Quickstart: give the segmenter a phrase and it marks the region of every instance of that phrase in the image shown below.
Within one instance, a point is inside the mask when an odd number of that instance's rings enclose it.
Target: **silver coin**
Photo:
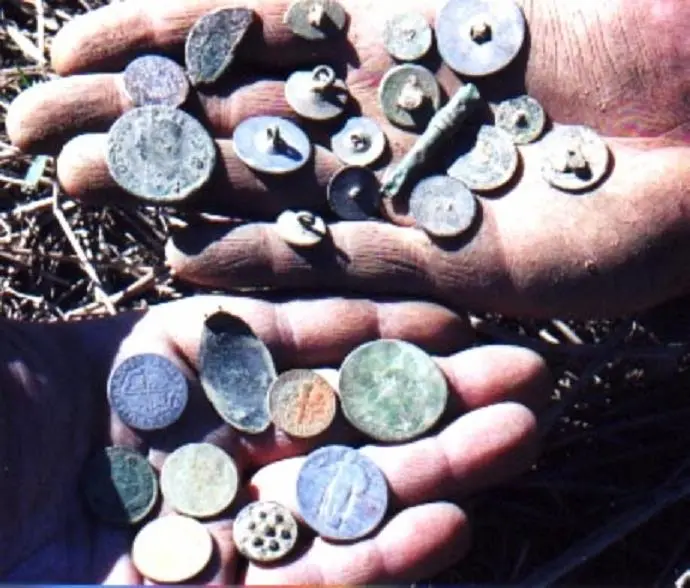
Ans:
[[[413,188],[409,202],[409,210],[417,225],[430,234],[437,237],[454,237],[461,234],[471,227],[477,213],[477,202],[475,197],[472,193],[463,183],[448,176],[431,176],[421,181]]]
[[[354,117],[347,120],[343,128],[331,138],[331,150],[340,160],[349,165],[367,166],[376,162],[384,152],[387,142],[386,137],[380,127],[373,119],[366,117]]]
[[[276,229],[280,237],[287,243],[296,247],[308,247],[315,246],[324,239],[328,232],[328,228],[322,218],[309,211],[299,211],[285,210],[279,216],[276,221]]]
[[[329,182],[327,193],[328,204],[333,212],[340,218],[344,220],[357,221],[369,220],[380,216],[381,195],[380,190],[380,185],[376,176],[371,170],[358,166],[348,166],[335,173]]]
[[[527,144],[536,140],[542,134],[546,121],[546,116],[543,108],[537,100],[527,95],[522,95],[502,101],[495,107],[495,125],[507,132],[515,144]]]
[[[414,128],[424,125],[441,106],[441,91],[433,73],[423,66],[412,64],[403,64],[392,68],[385,74],[380,83],[378,94],[381,109],[390,122],[404,128]]]
[[[123,423],[135,429],[148,431],[166,428],[179,420],[187,404],[188,398],[188,384],[184,375],[177,366],[163,356],[148,353],[131,356],[120,363],[112,372],[107,383],[107,395],[111,407]]]
[[[343,113],[349,97],[347,87],[343,81],[337,79],[334,71],[330,66],[320,65],[310,71],[298,71],[291,74],[288,78],[285,85],[285,94],[286,100],[296,113],[305,118],[313,120],[328,120],[336,117]]]
[[[460,141],[459,149],[462,153],[447,170],[448,175],[461,181],[471,190],[482,191],[489,191],[494,190],[505,185],[515,176],[519,161],[519,154],[509,135],[503,130],[493,126],[482,125],[475,137],[469,136]]]
[[[257,501],[247,505],[238,513],[233,522],[233,540],[239,551],[250,560],[260,562],[274,562],[287,556],[294,548],[298,535],[298,526],[291,512],[284,506],[276,502],[268,501]]]
[[[254,20],[254,11],[246,8],[222,8],[206,14],[199,18],[190,30],[188,34],[185,46],[185,58],[188,75],[193,85],[208,84],[215,82],[226,71],[233,61],[237,47],[242,41]]]
[[[304,521],[322,537],[336,540],[347,541],[359,539],[369,534],[378,527],[386,513],[388,505],[388,488],[384,475],[374,462],[356,450],[345,446],[333,445],[320,448],[310,454],[301,467],[297,482],[297,502],[299,511]]]
[[[524,16],[519,6],[512,0],[449,0],[437,13],[435,28],[439,53],[446,64],[458,73],[470,76],[484,76],[492,74],[506,67],[517,55],[524,42],[526,26]]]
[[[145,201],[157,204],[170,204],[182,201],[199,189],[208,181],[216,162],[216,146],[208,133],[201,124],[187,113],[167,106],[152,105],[135,108],[125,113],[112,125],[107,138],[106,158],[109,171],[116,183],[127,192]]]
[[[386,49],[391,56],[400,61],[414,61],[423,57],[430,49],[433,38],[432,30],[423,14],[412,12],[407,12],[394,15],[385,22],[383,32],[383,42]]]
[[[284,22],[294,34],[309,40],[323,40],[344,29],[347,21],[347,14],[342,6],[336,0],[296,0],[289,7],[284,16]]]
[[[247,166],[258,171],[274,174],[283,174],[295,171],[305,165],[311,156],[312,148],[309,138],[297,125],[286,119],[274,116],[255,116],[242,121],[236,128],[233,135],[233,142],[235,153]]]
[[[145,55],[135,59],[128,64],[123,73],[123,83],[125,91],[134,106],[155,105],[163,105],[175,108],[183,104],[187,97],[189,89],[189,83],[184,71],[174,60],[158,55]]]

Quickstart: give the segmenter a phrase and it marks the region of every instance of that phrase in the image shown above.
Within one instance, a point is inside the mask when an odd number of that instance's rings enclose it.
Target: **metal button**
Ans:
[[[417,225],[431,235],[438,237],[456,237],[463,233],[470,228],[476,216],[478,208],[476,198],[472,193],[462,182],[447,176],[431,176],[421,181],[413,188],[409,203],[409,210]]]
[[[372,164],[380,158],[386,146],[386,137],[380,127],[373,119],[365,117],[355,117],[349,119],[341,130],[332,137],[331,148],[335,155],[346,164],[364,166]]]
[[[284,22],[296,35],[309,40],[323,40],[344,29],[347,19],[347,14],[341,5],[334,0],[297,0],[290,5],[284,16]]]
[[[308,247],[313,246],[321,242],[326,235],[328,230],[326,225],[322,218],[309,211],[296,211],[287,210],[280,214],[276,221],[276,229],[280,237],[287,243],[296,247]]]
[[[350,166],[340,169],[331,179],[328,186],[328,202],[330,207],[337,216],[344,220],[358,221],[371,219],[379,216],[381,196],[379,183],[374,173],[369,169],[358,166]]]
[[[423,57],[430,49],[433,38],[432,30],[424,15],[414,12],[408,12],[394,15],[384,23],[383,42],[386,49],[391,56],[400,61],[414,61]]]
[[[291,512],[284,506],[278,503],[270,501],[258,501],[247,504],[237,515],[233,523],[233,540],[239,551],[250,560],[260,562],[274,562],[283,558],[289,554],[295,546],[298,535],[298,525]]]
[[[346,85],[342,80],[338,80],[334,71],[331,67],[324,65],[319,65],[311,71],[298,71],[290,75],[285,86],[285,96],[288,103],[299,115],[312,120],[327,120],[339,116],[344,110],[349,97]]]
[[[404,64],[392,68],[384,75],[379,87],[379,99],[380,105],[386,117],[393,123],[404,128],[414,128],[424,125],[441,106],[441,90],[432,72],[420,65]]]
[[[537,100],[527,95],[522,95],[500,102],[495,109],[495,124],[509,134],[515,144],[526,144],[536,140],[542,134],[546,120],[546,116],[544,110]]]

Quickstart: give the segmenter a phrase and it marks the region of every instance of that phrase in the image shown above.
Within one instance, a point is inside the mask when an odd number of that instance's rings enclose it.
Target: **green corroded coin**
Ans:
[[[349,354],[341,366],[339,380],[339,389],[342,408],[345,416],[352,425],[372,438],[382,441],[403,442],[419,436],[435,425],[445,410],[448,393],[447,383],[443,374],[432,359],[423,351],[414,345],[400,340],[379,340],[362,345]]]

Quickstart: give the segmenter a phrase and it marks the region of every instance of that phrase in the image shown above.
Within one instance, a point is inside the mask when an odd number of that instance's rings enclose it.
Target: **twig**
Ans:
[[[556,329],[567,339],[570,343],[578,345],[582,345],[583,343],[582,339],[566,324],[562,321],[558,319],[553,319],[551,322]]]
[[[43,0],[36,0],[36,13],[37,27],[38,51],[40,56],[39,65],[45,66],[46,62],[45,55],[45,17]]]

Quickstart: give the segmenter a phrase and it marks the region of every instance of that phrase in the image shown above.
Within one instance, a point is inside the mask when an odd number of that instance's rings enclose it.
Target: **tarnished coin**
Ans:
[[[135,59],[129,63],[123,73],[123,84],[126,93],[135,106],[154,105],[164,105],[176,108],[183,104],[187,97],[189,89],[189,83],[184,71],[174,60],[158,55],[145,55]]]
[[[269,410],[273,422],[278,428],[295,437],[307,438],[318,435],[327,429],[332,423],[336,413],[336,393],[326,380],[311,370],[305,369],[293,369],[279,375],[269,389]]]
[[[358,166],[348,166],[340,170],[333,175],[329,182],[327,194],[328,204],[333,211],[340,219],[353,221],[373,219],[379,215],[381,200],[380,186],[378,180],[373,172],[366,168]]]
[[[166,106],[149,105],[132,109],[122,115],[111,127],[107,139],[106,159],[110,175],[120,187],[143,200],[157,204],[168,204],[182,201],[205,184],[209,179],[216,162],[216,147],[209,134],[199,122],[185,112]]]
[[[559,126],[546,134],[541,144],[542,155],[542,175],[547,182],[557,188],[569,191],[577,191],[591,188],[605,176],[609,166],[610,154],[607,144],[594,130],[588,127],[579,125]]]
[[[456,237],[470,228],[477,214],[477,204],[475,196],[462,182],[447,176],[431,176],[421,181],[413,188],[409,202],[409,211],[418,226],[430,234],[437,237]]]
[[[336,117],[343,113],[349,97],[348,91],[344,82],[336,78],[335,72],[330,66],[320,65],[310,71],[296,71],[289,76],[285,85],[285,94],[286,100],[296,113],[305,118],[316,120],[328,120]]]
[[[91,511],[101,520],[116,525],[130,525],[141,521],[149,514],[155,505],[158,497],[158,483],[154,469],[142,455],[126,447],[118,446],[109,446],[88,460],[82,476],[82,484],[84,496]]]
[[[364,166],[372,164],[383,154],[387,141],[385,135],[379,126],[373,119],[365,117],[354,117],[349,119],[341,130],[332,137],[331,146],[333,153],[346,164]]]
[[[433,38],[432,30],[423,14],[412,12],[407,12],[394,15],[385,22],[383,32],[383,42],[386,49],[391,56],[400,61],[414,61],[423,57],[430,49]]]
[[[188,398],[188,384],[184,375],[176,365],[164,357],[156,354],[147,353],[132,356],[124,360],[114,369],[109,378],[107,388],[108,399],[111,407],[123,423],[130,427],[140,430],[154,430],[166,428],[176,422],[181,416],[187,404]]]
[[[312,149],[310,140],[304,132],[297,125],[286,119],[273,116],[255,116],[247,119],[238,124],[233,135],[233,143],[236,154],[247,166],[258,171],[273,174],[283,174],[295,171],[305,165],[311,156]]]
[[[543,108],[537,100],[527,95],[522,95],[502,101],[495,107],[495,125],[509,134],[515,144],[526,144],[536,140],[542,134],[546,121],[546,116]]]
[[[193,85],[208,84],[215,82],[226,71],[233,61],[237,47],[242,41],[254,20],[254,11],[247,8],[222,8],[206,14],[199,18],[190,30],[186,39],[185,54],[187,73]]]
[[[233,539],[239,551],[250,560],[260,562],[273,562],[283,558],[289,554],[295,546],[298,535],[298,527],[295,519],[290,511],[281,504],[270,501],[257,501],[247,505],[238,513],[233,523]]]
[[[289,7],[284,16],[284,22],[294,34],[309,40],[322,40],[332,36],[336,33],[343,30],[347,21],[347,15],[343,7],[336,0],[296,0]]]
[[[517,55],[524,42],[526,25],[523,13],[514,0],[448,0],[437,13],[435,28],[439,53],[446,64],[458,73],[470,76],[484,76],[492,74],[506,67]]]
[[[445,377],[434,361],[421,349],[405,341],[384,339],[367,343],[352,351],[345,359],[340,370],[339,387],[342,411],[349,422],[359,430],[376,440],[402,442],[415,438],[426,432],[435,425],[445,410],[448,393]]]
[[[385,116],[393,123],[404,128],[412,128],[423,126],[440,107],[441,103],[441,90],[433,73],[423,66],[412,64],[403,64],[392,68],[385,74],[380,83],[378,92],[379,102]]]
[[[151,521],[138,532],[133,542],[131,552],[132,562],[141,575],[156,582],[163,583],[174,583],[186,581],[200,574],[207,567],[213,552],[213,539],[204,525],[194,519],[174,514]]]
[[[388,488],[384,475],[374,462],[353,448],[337,445],[330,445],[316,450],[307,457],[300,470],[297,482],[297,502],[299,511],[304,521],[322,537],[337,540],[348,541],[362,538],[378,527],[386,513],[388,505]]]
[[[160,485],[163,496],[178,513],[198,518],[205,518],[215,516],[229,506],[236,496],[239,480],[238,470],[232,458],[220,448],[210,443],[190,443],[177,449],[166,458],[161,469]]]
[[[503,186],[509,182],[516,174],[519,162],[519,154],[509,135],[501,129],[488,125],[482,125],[475,136],[470,134],[458,139],[458,150],[462,153],[447,170],[448,175],[461,181],[469,188],[476,191],[491,191]]]
[[[299,211],[285,210],[279,216],[276,221],[276,229],[280,237],[287,243],[296,247],[310,247],[316,245],[322,241],[328,233],[328,229],[323,219],[311,212],[307,211]]]

